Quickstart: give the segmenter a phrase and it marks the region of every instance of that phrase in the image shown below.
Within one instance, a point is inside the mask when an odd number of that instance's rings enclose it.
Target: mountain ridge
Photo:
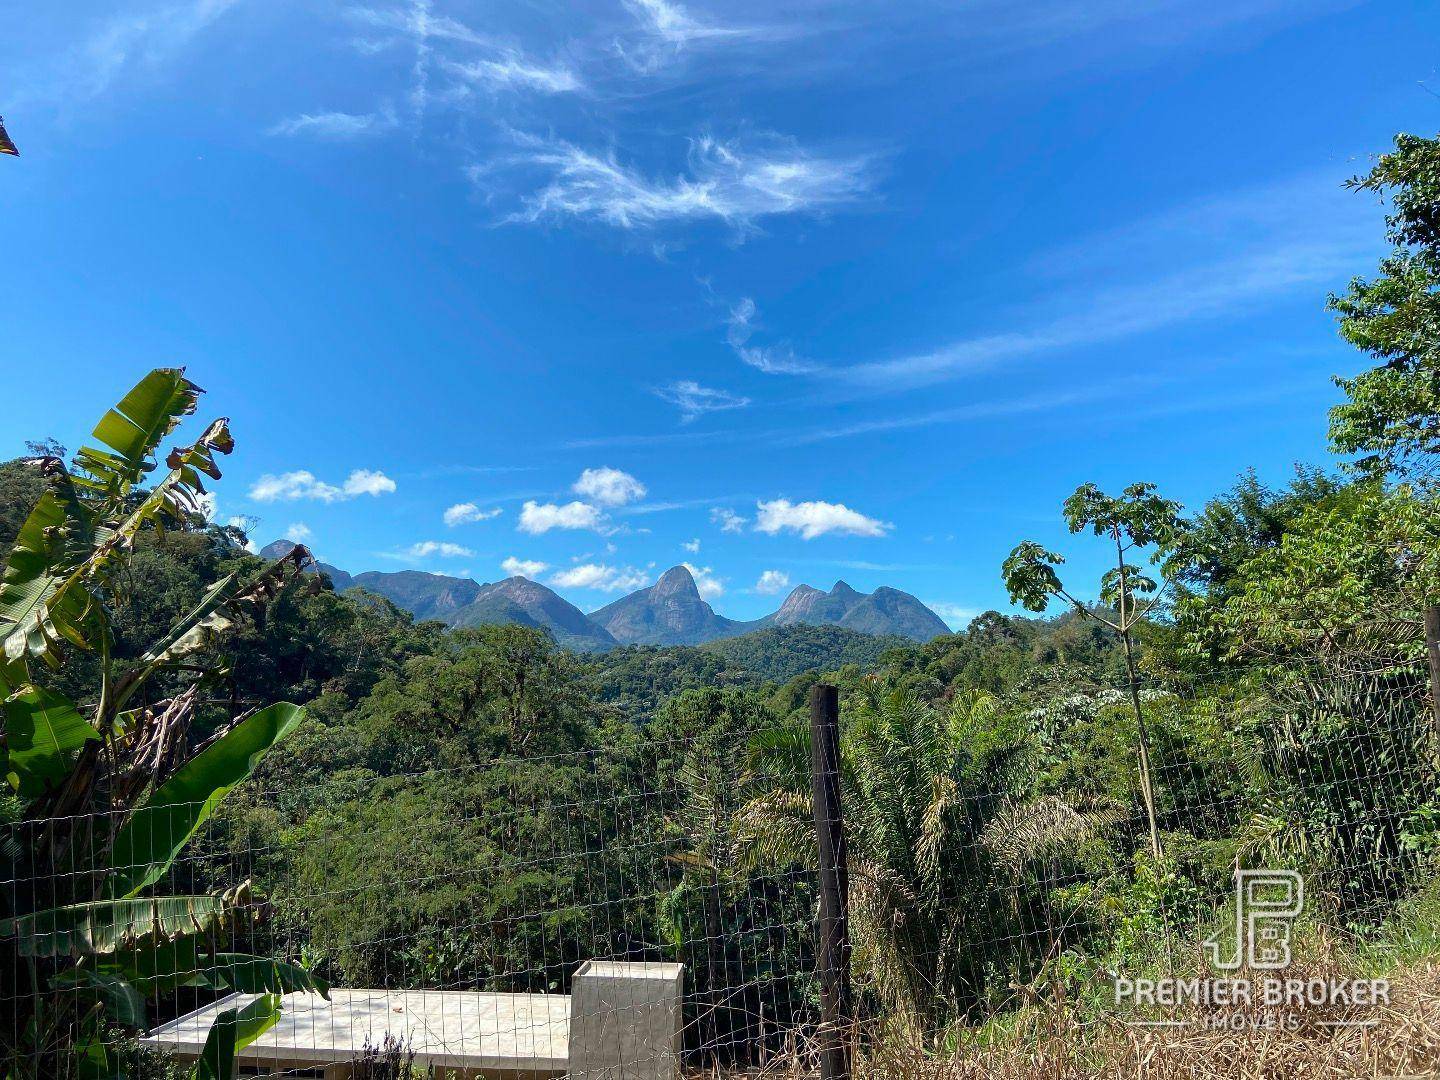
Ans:
[[[519,575],[489,583],[417,570],[349,572],[317,560],[314,569],[327,575],[337,593],[358,587],[384,596],[419,620],[438,620],[452,627],[515,623],[547,629],[561,646],[584,652],[601,651],[621,645],[699,645],[769,628],[797,625],[836,626],[875,637],[900,637],[922,642],[950,631],[944,622],[913,595],[884,585],[863,594],[841,579],[827,592],[803,583],[794,588],[776,611],[756,620],[733,620],[716,612],[701,594],[690,570],[682,564],[669,569],[652,585],[633,592],[587,614],[543,584]],[[258,554],[271,560],[285,555],[296,545],[284,539],[267,544]]]

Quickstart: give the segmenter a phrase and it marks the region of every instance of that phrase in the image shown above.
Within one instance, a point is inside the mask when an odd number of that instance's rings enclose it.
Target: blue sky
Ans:
[[[588,611],[685,560],[723,614],[756,617],[797,583],[903,587],[953,619],[1006,602],[997,567],[1017,540],[1033,537],[1066,552],[1080,592],[1104,554],[1064,532],[1057,506],[1082,481],[1113,488],[1144,478],[1193,507],[1251,465],[1278,482],[1296,461],[1324,462],[1329,376],[1361,365],[1337,338],[1323,299],[1380,254],[1380,206],[1339,186],[1400,130],[1434,132],[1440,112],[1439,12],[1418,0],[1120,0],[882,4],[405,0],[350,4],[238,0],[22,5],[11,1],[0,53],[0,111],[24,156],[0,161],[5,230],[2,453],[46,435],[76,447],[97,415],[149,366],[183,364],[206,391],[204,415],[230,415],[239,446],[217,491],[219,518],[257,518],[256,539],[302,534],[320,556],[350,570],[414,567],[493,580],[520,566]]]

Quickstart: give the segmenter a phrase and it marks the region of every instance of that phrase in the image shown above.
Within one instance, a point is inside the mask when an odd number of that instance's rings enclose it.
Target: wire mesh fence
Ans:
[[[622,739],[578,753],[500,755],[477,765],[424,767],[397,754],[393,771],[340,771],[240,787],[189,836],[193,805],[150,817],[140,837],[122,814],[24,820],[4,827],[3,1036],[11,1076],[203,1076],[219,1031],[247,1076],[671,1077],[680,1074],[1064,1075],[1104,1072],[1132,1052],[1166,1075],[1194,1075],[1197,1040],[1224,1040],[1232,1060],[1254,1053],[1257,1026],[1280,1041],[1323,1032],[1333,1049],[1353,1034],[1373,1057],[1393,1030],[1399,1056],[1435,1052],[1435,1035],[1418,1036],[1393,987],[1382,1002],[1309,998],[1311,981],[1356,983],[1411,947],[1428,922],[1440,773],[1434,708],[1424,663],[1402,657],[1375,664],[1296,663],[1266,687],[1264,703],[1144,692],[1162,855],[1154,858],[1138,782],[1133,703],[1119,690],[1063,695],[1019,714],[978,693],[933,702],[874,678],[846,689],[834,754],[817,753],[810,718],[736,720],[674,738]],[[1276,972],[1304,986],[1279,1000],[1216,1001],[1213,982]],[[1271,893],[1236,894],[1237,869],[1271,871]],[[154,847],[174,849],[161,877],[149,872]]]

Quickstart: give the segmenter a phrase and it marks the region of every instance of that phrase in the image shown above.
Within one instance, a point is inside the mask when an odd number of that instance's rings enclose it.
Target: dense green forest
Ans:
[[[363,593],[336,594],[321,576],[283,573],[245,550],[246,537],[179,504],[164,507],[165,528],[136,528],[93,591],[107,622],[103,650],[76,647],[68,632],[31,650],[56,664],[5,669],[12,704],[38,686],[98,716],[116,681],[156,667],[154,646],[221,582],[275,581],[190,643],[135,704],[173,702],[196,686],[185,746],[198,747],[272,701],[304,705],[304,714],[163,867],[173,893],[210,896],[241,883],[265,900],[262,915],[230,930],[245,947],[333,985],[562,990],[578,962],[593,956],[676,958],[688,964],[691,1050],[723,1060],[750,1061],[814,1021],[814,885],[805,698],[820,679],[842,688],[843,798],[850,844],[855,977],[863,1017],[924,1033],[928,1050],[942,1053],[952,1032],[1023,1015],[1044,987],[1093,1003],[1106,973],[1190,958],[1227,903],[1237,865],[1296,869],[1306,876],[1311,931],[1395,965],[1432,947],[1440,834],[1440,748],[1426,665],[1425,610],[1440,600],[1440,507],[1433,481],[1440,417],[1440,142],[1404,137],[1358,186],[1390,197],[1392,255],[1331,302],[1344,336],[1378,365],[1341,385],[1331,436],[1344,468],[1300,468],[1283,484],[1246,475],[1201,507],[1180,508],[1143,483],[1112,496],[1085,485],[1056,512],[1117,558],[1103,580],[1066,583],[1058,555],[1021,541],[1003,569],[1012,597],[1035,615],[986,612],[959,632],[919,645],[826,627],[777,628],[696,648],[633,647],[579,656],[521,625],[448,630]],[[59,455],[46,451],[0,466],[0,551],[8,555],[7,586],[71,534],[25,524],[50,505]],[[70,766],[26,785],[18,704],[6,711],[13,790],[2,810],[16,832],[55,809]],[[130,813],[141,795],[102,770],[89,809]],[[38,993],[64,972],[8,961],[12,997]],[[215,983],[161,985],[150,998],[162,1012],[218,990]],[[7,918],[35,901],[9,889]],[[26,1032],[10,1030],[9,1052],[24,1053]],[[123,749],[128,719],[105,738]]]

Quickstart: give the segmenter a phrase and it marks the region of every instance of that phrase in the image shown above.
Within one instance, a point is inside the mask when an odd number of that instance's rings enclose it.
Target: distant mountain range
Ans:
[[[580,651],[601,651],[620,645],[693,645],[738,636],[762,629],[800,624],[838,626],[866,635],[900,637],[920,642],[951,632],[944,622],[913,595],[885,586],[863,594],[841,580],[828,593],[804,584],[795,588],[776,612],[755,621],[736,621],[720,615],[702,598],[691,572],[684,566],[671,567],[656,582],[587,615],[545,586],[519,575],[485,585],[472,580],[411,570],[352,574],[328,564],[316,563],[338,592],[358,587],[384,596],[420,620],[433,619],[457,627],[513,622],[548,629],[562,646]],[[283,556],[294,546],[289,540],[276,540],[261,550],[262,557],[273,559]]]

